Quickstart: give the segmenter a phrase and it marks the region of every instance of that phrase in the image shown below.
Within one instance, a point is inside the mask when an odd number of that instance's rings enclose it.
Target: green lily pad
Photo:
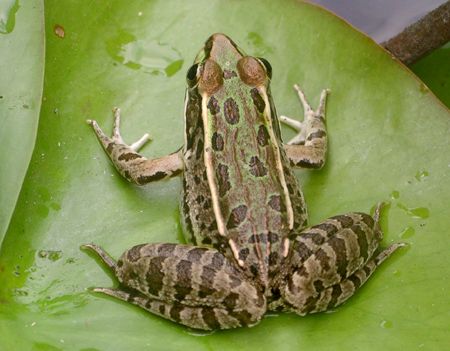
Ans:
[[[48,0],[46,4],[46,73],[40,127],[36,147],[21,194],[0,253],[0,348],[7,350],[212,350],[269,350],[282,348],[291,350],[342,350],[415,349],[440,350],[448,346],[450,314],[448,307],[450,262],[448,251],[448,200],[450,196],[450,113],[412,73],[374,43],[341,20],[319,8],[301,2],[260,0],[238,1],[205,0],[174,3],[160,0],[148,2],[88,2]],[[112,127],[112,106],[122,107],[123,134],[129,142],[149,131],[154,140],[143,152],[150,157],[164,155],[177,149],[182,143],[185,73],[206,38],[214,32],[226,32],[249,53],[266,57],[273,66],[272,90],[279,113],[300,117],[302,113],[292,88],[293,83],[300,83],[315,106],[322,88],[331,88],[327,117],[330,139],[328,164],[321,171],[298,171],[309,208],[311,223],[316,223],[329,216],[353,210],[368,211],[380,200],[390,203],[383,215],[384,245],[398,241],[409,242],[409,248],[399,251],[381,267],[361,290],[344,305],[331,312],[303,317],[292,314],[270,314],[257,327],[210,333],[200,333],[175,324],[113,299],[89,293],[86,289],[93,286],[111,286],[116,283],[93,259],[79,249],[79,244],[95,241],[116,257],[132,245],[145,242],[176,242],[180,240],[178,205],[181,188],[179,178],[140,187],[129,185],[114,171],[84,119],[96,118],[107,131]],[[283,129],[286,140],[294,133]]]
[[[10,0],[5,0],[0,3],[0,51],[1,55],[0,70],[0,138],[2,147],[0,151],[0,185],[1,189],[0,200],[0,247],[12,215],[32,154],[36,137],[41,103],[44,68],[44,39],[43,4],[38,1],[34,4],[24,3],[19,13],[16,22],[16,13],[19,7],[18,1]]]

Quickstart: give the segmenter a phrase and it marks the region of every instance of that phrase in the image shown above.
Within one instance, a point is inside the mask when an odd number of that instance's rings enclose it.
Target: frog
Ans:
[[[346,301],[364,284],[376,269],[404,243],[394,243],[383,249],[379,247],[383,237],[380,222],[381,203],[377,205],[373,215],[361,212],[351,212],[332,217],[309,227],[306,203],[294,168],[319,169],[324,166],[327,153],[326,104],[329,89],[321,91],[318,109],[312,109],[299,85],[294,86],[304,111],[303,121],[277,115],[270,88],[273,68],[266,59],[247,55],[231,38],[220,32],[209,37],[185,75],[187,83],[184,114],[184,146],[171,154],[157,158],[147,158],[138,152],[149,139],[148,134],[128,146],[120,134],[120,109],[114,108],[113,136],[108,137],[94,120],[87,120],[119,174],[132,183],[141,185],[177,176],[182,176],[181,217],[186,243],[146,243],[132,246],[116,261],[101,247],[93,243],[82,245],[83,249],[90,251],[108,267],[119,282],[118,288],[95,287],[91,290],[128,302],[154,314],[193,329],[216,330],[257,325],[268,311],[296,313],[301,316],[332,310]],[[295,129],[296,135],[287,144],[282,141],[280,121]]]

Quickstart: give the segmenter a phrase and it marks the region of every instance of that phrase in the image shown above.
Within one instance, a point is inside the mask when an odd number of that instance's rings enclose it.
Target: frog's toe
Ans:
[[[114,273],[117,269],[117,265],[114,259],[104,250],[99,246],[93,243],[88,243],[90,244],[84,244],[80,246],[80,249],[90,251],[96,254]]]

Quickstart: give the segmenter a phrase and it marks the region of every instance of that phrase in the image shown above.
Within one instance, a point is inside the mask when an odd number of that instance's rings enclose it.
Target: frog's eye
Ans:
[[[237,65],[237,69],[240,77],[242,81],[246,84],[250,86],[256,86],[263,85],[267,83],[268,74],[264,65],[260,60],[254,57],[249,56],[245,56],[238,61]]]
[[[189,68],[189,69],[186,76],[187,82],[190,87],[194,86],[196,84],[197,80],[198,63],[197,63],[193,65]]]
[[[265,59],[264,58],[258,57],[258,59],[263,65],[264,66],[268,76],[271,80],[272,76],[272,68],[269,62]]]

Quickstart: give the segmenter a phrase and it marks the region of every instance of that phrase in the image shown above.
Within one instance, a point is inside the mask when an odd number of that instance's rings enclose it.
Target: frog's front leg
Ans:
[[[367,214],[361,213],[353,213],[332,217],[318,225],[308,228],[292,238],[288,264],[284,268],[285,276],[280,280],[279,293],[277,294],[280,298],[269,305],[269,309],[283,309],[292,311],[302,315],[324,311],[336,307],[351,297],[360,286],[364,284],[379,265],[396,250],[405,244],[401,243],[394,244],[376,254],[379,243],[382,239],[382,234],[379,224],[379,213],[380,207],[378,207],[373,218]]]
[[[318,108],[314,111],[307,101],[303,92],[298,85],[294,85],[294,88],[297,92],[304,109],[304,118],[303,122],[298,121],[284,116],[280,116],[281,121],[298,131],[297,135],[285,145],[285,149],[292,166],[307,168],[312,168],[319,169],[324,165],[326,156],[327,146],[327,138],[325,122],[326,99],[329,91],[326,89],[322,91]]]
[[[179,174],[183,168],[183,164],[180,153],[176,152],[160,158],[152,159],[148,159],[138,153],[139,150],[149,139],[148,133],[131,145],[127,145],[122,139],[119,128],[120,122],[120,108],[113,109],[114,117],[113,135],[111,138],[105,135],[94,119],[86,121],[91,125],[95,132],[105,151],[108,155],[119,173],[128,180],[139,185],[169,177]]]
[[[177,244],[145,244],[136,246],[126,251],[116,263],[104,250],[93,244],[89,244],[82,247],[94,251],[115,274],[121,285],[121,289],[95,288],[94,291],[103,293],[131,303],[160,316],[193,328],[207,330],[232,328],[242,326],[250,326],[259,322],[266,310],[266,299],[260,290],[245,278],[244,274],[217,250]]]

